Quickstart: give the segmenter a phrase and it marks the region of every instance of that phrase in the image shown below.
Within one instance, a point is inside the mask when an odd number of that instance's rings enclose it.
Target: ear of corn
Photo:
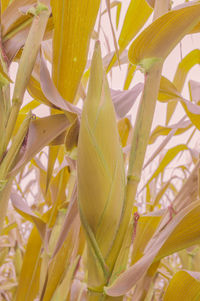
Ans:
[[[107,280],[111,272],[116,259],[116,255],[110,260],[108,267],[106,260],[112,249],[113,244],[118,232],[123,211],[125,179],[124,174],[123,160],[115,116],[114,108],[111,100],[109,88],[102,63],[100,45],[97,41],[95,48],[92,62],[90,79],[87,97],[85,101],[82,116],[78,146],[78,184],[79,190],[78,194],[81,219],[87,235],[88,245],[88,286],[93,290],[100,291]]]

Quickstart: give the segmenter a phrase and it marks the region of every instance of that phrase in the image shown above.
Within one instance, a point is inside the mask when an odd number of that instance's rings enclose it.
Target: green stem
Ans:
[[[42,10],[39,15],[35,16],[29,33],[26,41],[22,55],[20,59],[14,90],[12,102],[12,107],[10,115],[8,121],[6,131],[6,146],[7,146],[12,135],[23,99],[25,91],[31,75],[36,59],[44,34],[50,13],[49,10]]]
[[[129,190],[131,190],[131,195],[136,192],[135,189],[140,181],[143,164],[148,143],[154,114],[157,96],[159,90],[160,82],[162,67],[162,62],[156,62],[145,76],[145,84],[143,94],[141,99],[135,125],[132,141],[129,162],[128,176],[127,189],[127,194],[130,194]]]
[[[5,151],[5,129],[8,118],[8,115],[10,111],[10,85],[8,84],[4,84],[6,85],[1,85],[0,90],[0,162]],[[1,37],[0,38],[0,61],[1,67],[6,74],[8,74],[8,63],[6,55],[2,44]]]
[[[125,205],[123,218],[120,227],[118,235],[120,241],[122,239],[121,245],[122,247],[126,238],[126,233],[128,226],[131,221],[132,210],[139,182],[140,182],[142,170],[143,165],[146,151],[148,145],[151,128],[154,115],[158,92],[159,92],[160,82],[162,70],[163,61],[155,61],[149,70],[145,74],[145,81],[144,90],[140,102],[136,120],[134,130],[131,146],[129,161],[125,199]],[[156,0],[155,5],[155,12],[154,19],[160,16],[165,12],[168,11],[169,4],[169,0]],[[112,275],[111,278],[112,281]]]
[[[140,181],[143,164],[147,146],[148,144],[151,127],[154,114],[158,91],[159,91],[160,81],[162,66],[161,62],[156,62],[152,67],[149,72],[146,76],[144,89],[142,97],[140,103],[135,125],[132,141],[129,161],[129,165],[125,197],[125,201],[123,217],[120,226],[116,241],[115,242],[113,248],[122,248],[127,238],[127,230],[131,221],[131,219],[133,204],[136,194],[139,181]],[[117,265],[113,270],[110,278],[110,282],[112,282],[114,274],[117,272]],[[117,254],[120,254],[119,250]],[[112,254],[110,252],[110,257]]]
[[[151,128],[154,115],[157,97],[159,89],[162,70],[162,65],[163,65],[161,61],[157,61],[145,75],[145,82],[144,89],[140,103],[137,115],[131,146],[127,183],[126,196],[127,209],[125,214],[131,216],[132,207],[136,194],[139,181],[140,183],[142,169],[144,161],[146,150],[148,145]],[[154,20],[163,14],[168,11],[169,5],[169,0],[156,0],[155,3]]]
[[[29,25],[30,25],[33,19],[33,17],[30,17],[30,18],[26,20],[18,26],[9,32],[4,36],[2,40],[3,40],[3,44],[4,43],[10,39],[23,29],[27,27]]]

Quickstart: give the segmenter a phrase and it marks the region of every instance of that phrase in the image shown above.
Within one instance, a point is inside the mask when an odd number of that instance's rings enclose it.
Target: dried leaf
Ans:
[[[105,288],[106,294],[113,296],[119,296],[123,295],[129,291],[137,282],[141,278],[151,265],[155,259],[157,260],[174,252],[179,249],[184,248],[190,245],[196,244],[199,239],[199,227],[198,225],[200,222],[198,217],[200,210],[199,202],[195,202],[182,210],[177,214],[175,216],[163,229],[158,232],[156,231],[146,248],[143,255],[136,263],[123,273],[109,286]],[[173,240],[173,245],[171,243],[167,244],[169,240]],[[185,236],[186,233],[182,233],[186,229],[187,235]],[[174,246],[171,249],[167,246]],[[159,253],[159,256],[156,255]]]
[[[111,88],[111,95],[117,116],[120,118],[121,118],[125,117],[132,107],[140,93],[141,93],[143,89],[143,85],[142,83],[138,83],[131,89],[127,91],[113,90]]]
[[[175,130],[174,135],[179,135],[186,132],[187,130],[191,128],[192,125],[190,121],[182,121],[175,124],[174,124],[170,126],[162,126],[158,125],[153,131],[149,139],[149,144],[153,144],[156,140],[158,138],[161,136],[166,136],[173,130]]]
[[[12,204],[19,214],[21,214],[27,220],[29,220],[34,223],[39,232],[40,236],[44,242],[46,230],[46,225],[44,221],[38,216],[32,212],[32,211],[29,207],[21,198],[17,193],[18,192],[12,192],[10,196],[12,203]]]
[[[42,118],[32,121],[30,124],[27,140],[25,148],[20,159],[14,167],[10,172],[10,175],[18,172],[22,166],[23,166],[37,154],[43,147],[47,145],[54,139],[58,136],[66,129],[69,124],[69,122],[65,115],[59,114],[55,115],[54,115],[47,117]]]
[[[125,147],[127,142],[128,137],[130,132],[131,127],[132,128],[130,120],[128,118],[125,118],[121,119],[118,123],[118,129],[121,141],[122,147]]]
[[[181,103],[187,115],[195,127],[199,130],[200,130],[200,106],[197,105],[185,99],[181,99]]]
[[[75,106],[62,98],[62,97],[55,86],[51,78],[44,59],[42,55],[41,59],[40,74],[40,82],[42,90],[45,96],[53,105],[62,110],[67,111],[78,114],[80,113],[80,109],[79,109]]]
[[[170,148],[166,153],[164,157],[160,163],[158,167],[151,177],[148,181],[149,184],[154,178],[155,178],[162,172],[164,171],[166,167],[181,151],[188,150],[188,147],[184,144],[180,144],[180,145]]]
[[[198,300],[200,296],[200,274],[199,272],[195,272],[183,270],[181,270],[174,275],[168,286],[164,296],[163,301],[168,301],[175,300],[179,301],[180,300],[188,301],[193,300]]]
[[[67,1],[63,0],[61,1],[51,1],[54,23],[53,50],[53,80],[57,89],[63,98],[72,103],[74,100],[86,65],[89,43],[100,4],[100,0],[84,0],[86,1],[79,0],[75,1],[71,0]]]
[[[200,63],[200,50],[198,49],[194,49],[196,50],[193,50],[182,59],[177,68],[176,72],[174,76],[173,83],[175,86],[178,92],[181,92],[185,83],[186,77],[190,69],[195,65]],[[174,112],[177,105],[177,101],[173,101],[168,103],[166,117],[166,124],[168,124]]]
[[[149,6],[145,0],[131,0],[127,11],[124,20],[121,32],[119,38],[118,42],[119,46],[119,53],[122,53],[124,50],[139,31],[144,25],[152,12],[152,8]],[[116,54],[115,54],[110,62],[108,66],[107,71],[109,71],[115,62],[116,60]],[[139,14],[137,13],[140,12]]]
[[[143,64],[145,59],[159,59],[164,60],[167,56],[173,49],[180,40],[199,22],[200,16],[200,4],[196,3],[192,5],[175,11],[171,11],[157,19],[142,32],[134,41],[130,47],[129,52],[129,57],[130,61],[134,64]],[[148,47],[145,46],[148,45]]]

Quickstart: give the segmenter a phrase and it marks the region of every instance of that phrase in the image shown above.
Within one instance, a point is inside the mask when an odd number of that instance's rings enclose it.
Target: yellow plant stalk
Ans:
[[[91,300],[99,300],[103,294],[103,287],[108,281],[115,263],[118,252],[114,252],[112,258],[109,258],[109,262],[106,261],[112,250],[119,228],[123,212],[124,204],[124,197],[125,179],[122,152],[117,127],[115,113],[111,98],[108,84],[102,63],[100,45],[97,41],[95,47],[92,61],[90,78],[88,92],[83,109],[78,145],[78,193],[80,216],[86,233],[88,245],[88,288],[91,296]]]

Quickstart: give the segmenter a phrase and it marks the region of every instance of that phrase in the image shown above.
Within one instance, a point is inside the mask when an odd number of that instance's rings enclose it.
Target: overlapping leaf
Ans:
[[[182,59],[177,68],[176,72],[174,76],[173,82],[177,90],[177,91],[181,92],[183,88],[186,78],[187,75],[189,71],[194,65],[199,63],[200,61],[200,53],[199,49],[194,49],[196,50],[193,50]],[[166,116],[166,123],[168,124],[175,110],[177,103],[178,102],[174,100],[174,101],[168,103],[167,111]]]
[[[124,294],[130,290],[144,274],[155,260],[159,260],[159,259],[172,253],[183,248],[196,244],[199,240],[199,220],[198,216],[200,211],[200,207],[198,202],[195,202],[182,210],[168,223],[164,227],[157,230],[150,241],[145,249],[144,254],[136,263],[125,272],[120,275],[116,281],[108,287],[105,290],[108,295],[115,296],[119,296]]]
[[[148,68],[147,64],[153,64],[155,59],[159,59],[164,60],[167,56],[181,39],[199,22],[200,5],[198,3],[193,5],[179,9],[180,10],[171,11],[156,20],[143,31],[135,40],[130,47],[129,52],[129,57],[130,61],[134,64],[142,64],[145,69]],[[148,45],[148,47],[145,46]]]
[[[179,135],[185,132],[189,129],[190,129],[192,125],[190,121],[183,121],[176,124],[169,126],[162,126],[158,125],[153,131],[151,134],[149,142],[149,144],[153,144],[156,140],[158,137],[163,136],[167,136],[173,129],[176,130],[174,134],[175,135]]]
[[[124,20],[121,32],[119,38],[118,42],[119,46],[119,53],[122,53],[127,46],[139,31],[144,25],[152,12],[152,8],[149,6],[145,0],[131,0],[127,11]],[[108,71],[112,67],[116,60],[116,55],[114,55],[108,67]]]
[[[87,61],[87,56],[90,39],[97,15],[100,3],[100,0],[88,0],[84,1],[80,0],[74,2],[73,0],[67,1],[64,0],[60,1],[51,1],[51,3],[54,21],[53,54],[53,79],[56,86],[63,98],[70,102],[73,102]]]
[[[32,121],[30,125],[26,144],[25,146],[22,150],[21,158],[20,159],[16,165],[12,170],[10,174],[16,173],[19,169],[37,154],[43,147],[47,145],[54,139],[62,133],[66,129],[69,124],[69,122],[65,115],[59,114],[58,115],[54,115],[47,117],[42,118]]]
[[[155,171],[151,177],[148,182],[149,183],[155,178],[162,172],[164,171],[166,167],[181,151],[188,150],[188,148],[185,144],[181,144],[181,145],[176,146],[168,150],[164,157],[160,163],[158,167]]]
[[[177,272],[173,277],[168,286],[164,296],[163,301],[176,301],[183,300],[187,301],[194,300],[199,300],[200,294],[200,273],[184,270]]]

